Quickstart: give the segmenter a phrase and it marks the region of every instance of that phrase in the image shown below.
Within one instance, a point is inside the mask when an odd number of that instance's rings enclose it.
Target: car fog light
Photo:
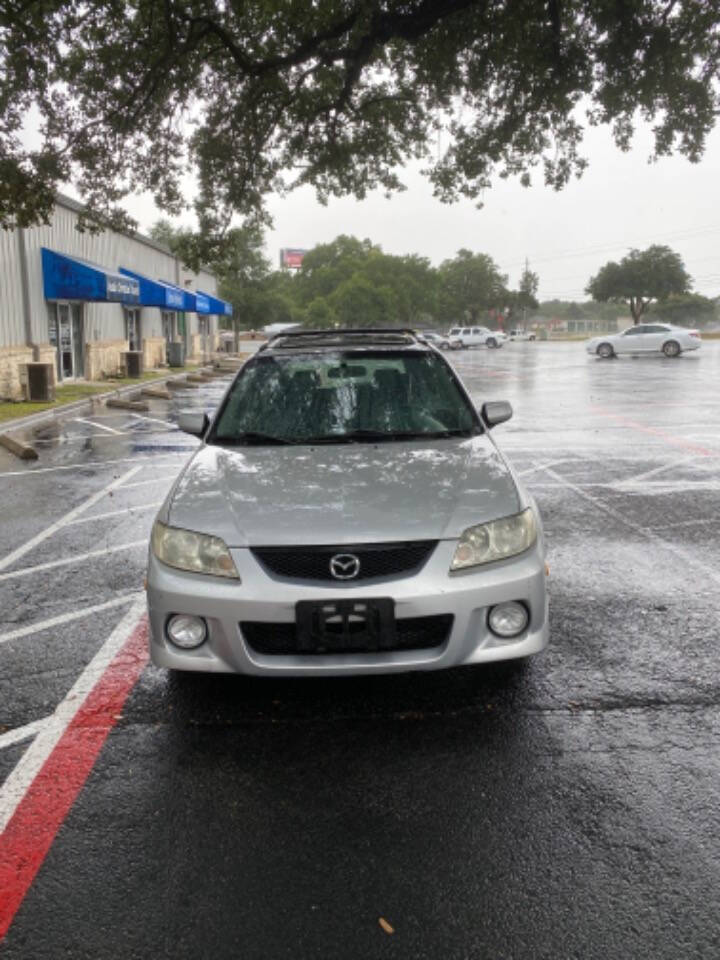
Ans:
[[[187,615],[175,615],[168,620],[166,630],[168,637],[175,645],[184,649],[191,649],[199,646],[205,641],[207,634],[207,629],[205,621],[199,617]]]
[[[518,602],[513,601],[496,605],[489,611],[488,620],[489,627],[493,633],[502,638],[514,638],[523,632],[527,626],[529,619],[528,612],[525,606]]]

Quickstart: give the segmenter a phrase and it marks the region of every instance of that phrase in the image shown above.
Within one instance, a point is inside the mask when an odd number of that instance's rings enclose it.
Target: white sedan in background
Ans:
[[[669,324],[654,323],[636,324],[619,334],[604,335],[593,338],[586,343],[586,353],[606,359],[622,355],[636,355],[650,353],[661,353],[668,357],[678,357],[682,352],[699,349],[701,345],[700,333],[696,330],[690,330]]]

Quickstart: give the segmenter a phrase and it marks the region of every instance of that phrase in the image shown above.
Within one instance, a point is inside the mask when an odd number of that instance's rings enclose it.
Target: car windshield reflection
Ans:
[[[432,354],[395,351],[363,352],[361,356],[348,351],[259,356],[249,362],[231,390],[207,441],[219,445],[266,445],[371,442],[472,436],[482,430],[479,419],[448,365]]]

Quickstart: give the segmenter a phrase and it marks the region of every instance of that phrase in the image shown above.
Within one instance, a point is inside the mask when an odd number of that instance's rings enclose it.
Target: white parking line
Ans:
[[[136,626],[143,611],[143,601],[138,599],[112,632],[95,656],[85,668],[71,689],[30,745],[0,789],[0,835],[4,830],[17,807],[87,696],[124,644]]]
[[[162,424],[171,431],[177,432],[179,428],[175,425],[167,421],[158,418],[150,417],[133,413],[131,416],[135,419],[153,422]]]
[[[175,466],[175,463],[156,463],[154,457],[150,456],[143,457],[139,456],[134,457],[93,461],[80,461],[72,464],[45,468],[35,468],[29,467],[24,470],[0,472],[0,479],[16,477],[16,476],[29,477],[52,472],[72,470],[86,470],[94,468],[101,469],[111,464],[122,463],[137,463],[142,460],[145,464],[156,466]],[[165,455],[185,456],[185,451],[167,451]]]
[[[698,460],[698,456],[687,456],[673,461],[654,468],[642,473],[616,482],[624,484],[629,483],[634,484],[672,469]]]
[[[68,613],[63,614],[43,621],[38,621],[21,628],[0,635],[0,644],[1,644],[76,620],[97,612],[126,604],[135,600],[139,603],[144,596],[143,592],[133,592],[103,603],[90,606]]]
[[[149,510],[159,506],[163,503],[163,500],[153,501],[153,502],[136,506],[132,506],[116,510],[84,517],[70,521],[67,525],[69,526],[89,523],[98,520],[102,520],[130,513],[139,512]]]
[[[73,422],[81,423],[95,427],[99,429],[107,431],[112,434],[118,435],[122,435],[124,431],[120,431],[102,424],[87,419],[81,418],[73,418]]]
[[[567,463],[577,462],[581,462],[582,458],[573,457],[554,460],[544,464],[536,464],[529,468],[519,471],[517,475],[520,477],[525,477],[533,473],[544,470],[548,467],[551,467]]]
[[[168,483],[173,481],[177,478],[175,476],[171,477],[161,477],[150,480],[141,481],[133,483],[123,484],[121,489],[131,489],[164,482]]]
[[[45,717],[22,726],[13,729],[4,734],[0,735],[0,750],[35,736],[43,729],[47,726],[51,718]]]
[[[0,574],[0,582],[51,569],[83,562],[87,560],[131,549],[138,546],[147,546],[148,538],[143,539],[94,551],[68,557]]]
[[[559,484],[571,490],[591,504],[596,509],[605,513],[614,519],[660,546],[669,552],[681,558],[683,562],[701,571],[708,579],[720,584],[720,574],[712,567],[704,563],[691,554],[655,533],[650,529],[626,518],[619,512],[585,490],[578,485],[567,480],[547,466],[544,471]]]
[[[124,483],[124,481],[137,474],[143,468],[137,465],[122,476],[114,480],[108,485],[62,517],[57,521],[0,560],[0,570],[5,569],[40,543],[47,539],[108,494]]]

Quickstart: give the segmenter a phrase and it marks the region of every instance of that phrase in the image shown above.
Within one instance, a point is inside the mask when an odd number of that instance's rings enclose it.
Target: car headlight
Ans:
[[[240,579],[227,546],[222,539],[178,528],[170,527],[156,520],[151,537],[151,547],[154,554],[159,560],[168,565],[183,570],[222,577]]]
[[[463,569],[514,556],[527,550],[537,539],[537,527],[534,512],[530,507],[518,514],[471,527],[465,530],[459,539],[451,565],[451,571]]]

